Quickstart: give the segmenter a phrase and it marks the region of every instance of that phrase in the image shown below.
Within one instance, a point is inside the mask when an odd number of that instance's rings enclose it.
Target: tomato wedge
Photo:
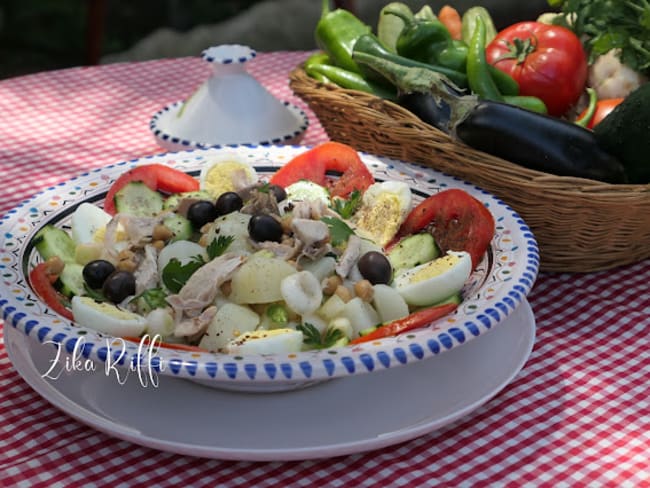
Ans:
[[[443,317],[451,313],[458,307],[454,302],[422,309],[414,312],[405,317],[388,323],[363,336],[354,339],[349,343],[353,345],[361,343],[368,342],[400,334],[407,331],[423,327],[438,319]]]
[[[332,141],[328,141],[298,155],[277,171],[270,179],[270,183],[285,187],[301,180],[309,180],[320,185],[328,187],[331,195],[345,198],[355,189],[363,192],[374,182],[374,178],[369,170],[362,161],[357,151],[352,147],[342,143]],[[327,171],[342,173],[338,179],[328,180]]]
[[[419,232],[425,229],[431,233],[442,252],[452,251],[465,251],[469,253],[472,259],[472,265],[474,269],[482,258],[494,235],[495,229],[495,223],[492,214],[481,202],[465,191],[460,189],[448,189],[429,197],[413,208],[400,228],[394,241],[396,242],[403,237]]]
[[[164,348],[175,350],[193,352],[208,352],[208,350],[201,347],[182,344],[178,344],[159,341],[154,341],[154,346]],[[141,343],[144,345],[148,345],[153,342],[150,337],[142,337],[144,338],[127,336],[122,338],[127,341],[137,343]]]
[[[58,277],[50,273],[50,266],[46,261],[38,264],[30,271],[29,276],[30,282],[35,292],[44,303],[55,312],[69,320],[73,320],[73,316],[71,310],[65,306],[69,301],[66,297],[57,290],[53,285]]]
[[[195,191],[199,189],[199,182],[193,177],[177,169],[158,163],[154,163],[136,167],[123,173],[110,187],[105,198],[104,209],[108,214],[115,215],[116,210],[114,198],[116,193],[127,184],[130,182],[137,181],[143,182],[146,186],[154,190],[159,190],[166,193],[177,193],[189,191]]]

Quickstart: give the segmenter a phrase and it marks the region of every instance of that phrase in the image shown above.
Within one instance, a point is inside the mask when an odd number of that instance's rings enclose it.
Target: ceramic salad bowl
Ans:
[[[0,306],[6,327],[13,327],[40,343],[51,343],[60,352],[108,374],[138,374],[145,381],[163,381],[166,375],[197,381],[220,388],[250,391],[275,391],[303,387],[323,380],[348,377],[407,365],[433,357],[464,344],[496,327],[524,301],[538,275],[539,257],[536,241],[526,224],[507,204],[471,184],[424,167],[377,156],[360,153],[362,160],[370,169],[377,181],[396,180],[408,183],[416,201],[447,188],[461,188],[481,201],[495,217],[496,232],[484,257],[466,282],[462,291],[463,301],[455,312],[427,327],[392,337],[356,345],[286,354],[240,355],[152,348],[103,335],[91,329],[84,329],[51,311],[35,294],[28,279],[29,270],[40,260],[32,242],[35,233],[48,223],[69,229],[71,213],[83,202],[101,204],[111,183],[130,167],[151,162],[167,164],[196,176],[207,162],[225,152],[235,153],[253,166],[263,179],[307,148],[303,146],[233,146],[165,154],[120,163],[85,173],[65,183],[45,190],[6,214],[0,221],[0,241],[1,259]]]

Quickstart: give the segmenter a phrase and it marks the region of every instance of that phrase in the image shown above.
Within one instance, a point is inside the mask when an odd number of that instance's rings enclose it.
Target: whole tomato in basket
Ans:
[[[561,116],[577,101],[585,87],[588,69],[587,57],[580,40],[572,31],[564,27],[532,21],[524,21],[512,25],[499,32],[486,48],[486,58],[489,63],[512,76],[519,83],[521,95],[536,96],[544,101],[550,115]]]

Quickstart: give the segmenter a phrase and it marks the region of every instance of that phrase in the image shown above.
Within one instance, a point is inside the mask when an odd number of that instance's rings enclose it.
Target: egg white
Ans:
[[[71,217],[71,236],[75,244],[87,244],[95,242],[95,236],[100,229],[105,229],[112,216],[97,206],[84,201],[75,211]]]
[[[385,246],[394,236],[405,219],[412,207],[412,193],[407,183],[396,181],[386,181],[372,184],[364,193],[361,206],[356,213],[353,220],[356,232],[359,236],[372,240],[381,246]]]
[[[303,340],[303,336],[302,332],[293,329],[283,328],[284,329],[262,330],[258,330],[244,333],[232,340],[226,345],[225,352],[232,354],[283,354],[297,352],[301,350]]]
[[[71,307],[74,320],[81,326],[93,329],[106,334],[118,337],[123,337],[127,336],[136,337],[141,335],[145,330],[147,326],[147,321],[144,317],[126,310],[121,309],[114,305],[106,302],[97,302],[90,297],[82,296],[74,296],[71,301]]]
[[[392,284],[410,306],[427,306],[443,300],[459,292],[471,274],[472,265],[470,253],[449,251],[446,255],[398,273],[395,277]]]

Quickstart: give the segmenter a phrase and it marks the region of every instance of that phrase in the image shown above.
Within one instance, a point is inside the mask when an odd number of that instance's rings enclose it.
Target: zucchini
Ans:
[[[639,184],[645,184],[650,183],[650,115],[650,83],[646,83],[632,92],[618,105],[598,124],[594,128],[594,134],[599,144],[607,151],[619,158],[624,167],[630,183]]]
[[[47,224],[36,233],[33,239],[33,244],[37,251],[44,260],[57,256],[66,263],[71,263],[75,262],[75,243],[67,232],[51,224]]]
[[[116,193],[114,199],[117,212],[142,217],[150,217],[159,214],[163,209],[163,196],[156,191],[151,189],[144,183],[140,181],[132,181],[127,184]]]

